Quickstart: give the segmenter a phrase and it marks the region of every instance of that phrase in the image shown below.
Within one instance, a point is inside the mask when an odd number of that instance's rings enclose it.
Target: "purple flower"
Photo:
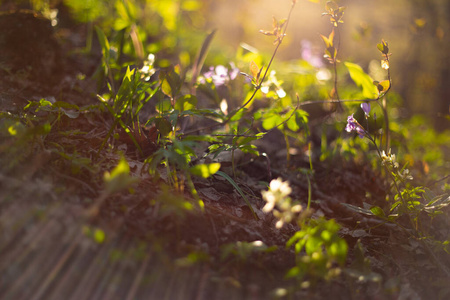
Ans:
[[[205,72],[203,76],[205,77],[203,78],[211,78],[213,83],[217,87],[224,85],[229,81],[235,79],[239,73],[239,69],[235,67],[234,63],[230,63],[231,69],[229,70],[225,66],[221,65],[219,65],[214,68],[215,67],[210,67],[209,71]]]
[[[229,74],[230,80],[234,80],[240,72],[238,68],[237,68],[233,62],[230,62],[231,71],[230,69]]]
[[[354,119],[353,114],[350,116],[348,116],[347,120],[347,124],[345,130],[348,132],[356,131],[361,139],[362,138],[363,138],[366,132],[362,126],[358,123],[356,119]]]
[[[370,103],[363,103],[362,102],[361,107],[364,112],[366,116],[367,117],[368,117],[371,109],[371,107]]]
[[[308,40],[302,40],[301,43],[301,55],[302,59],[306,61],[312,66],[318,68],[322,68],[324,64],[321,57],[315,53],[313,53],[312,43]]]

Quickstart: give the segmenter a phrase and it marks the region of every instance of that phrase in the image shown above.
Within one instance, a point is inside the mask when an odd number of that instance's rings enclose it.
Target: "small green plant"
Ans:
[[[439,263],[435,255],[428,244],[429,242],[433,243],[433,237],[427,235],[420,224],[420,216],[424,213],[431,218],[444,212],[441,210],[450,204],[450,195],[446,194],[429,197],[422,186],[416,186],[410,183],[413,179],[405,164],[402,168],[397,161],[395,154],[390,151],[381,150],[374,136],[351,115],[347,119],[346,132],[356,132],[360,138],[367,138],[373,145],[387,176],[391,183],[391,188],[388,192],[388,197],[390,206],[387,214],[380,206],[373,206],[368,210],[362,210],[346,204],[357,211],[373,215],[387,222],[395,224],[413,238],[419,240],[436,265],[446,274],[450,274],[446,267]],[[383,54],[384,58],[382,62],[384,68],[389,70],[389,50],[386,42],[384,40],[378,46],[379,51]],[[380,95],[385,95],[389,90],[391,86],[390,76],[388,81],[380,83],[374,82]],[[370,112],[371,108],[370,103],[362,103],[361,107],[367,120],[370,116]],[[402,215],[408,220],[407,224],[400,222]],[[438,244],[447,245],[449,241],[437,241]],[[387,116],[386,105],[382,105],[383,110]],[[388,137],[385,144],[389,144]],[[444,245],[443,250],[447,250]],[[378,101],[380,97],[376,99]]]
[[[280,178],[270,181],[269,191],[262,191],[262,196],[266,203],[262,211],[267,213],[272,212],[277,220],[276,227],[280,228],[289,223],[295,223],[300,229],[286,242],[286,247],[294,247],[296,255],[296,266],[290,269],[286,275],[287,278],[296,278],[302,283],[301,286],[305,286],[323,279],[328,280],[333,278],[339,275],[342,267],[346,261],[348,247],[346,241],[339,236],[338,233],[340,226],[333,220],[327,220],[323,218],[310,218],[311,211],[303,209],[302,205],[294,201],[290,196],[292,190],[288,182],[285,182]]]
[[[253,121],[246,120],[247,107],[255,98],[259,90],[263,90],[267,94],[274,87],[278,100],[286,95],[281,87],[281,82],[277,80],[274,73],[269,74],[269,70],[285,35],[291,13],[297,1],[292,1],[291,9],[287,19],[279,21],[274,19],[273,31],[260,31],[266,35],[274,36],[276,46],[267,67],[259,68],[253,60],[250,64],[250,76],[254,89],[249,98],[239,107],[228,112],[226,99],[220,100],[218,93],[219,87],[226,86],[237,77],[239,70],[231,63],[231,70],[219,65],[201,76],[198,75],[215,32],[207,36],[198,54],[193,69],[190,94],[183,89],[187,73],[178,66],[161,68],[156,77],[153,65],[156,56],[150,55],[148,61],[144,61],[144,67],[140,69],[127,67],[126,72],[120,82],[120,86],[116,87],[118,70],[120,66],[115,48],[100,28],[96,27],[97,34],[102,48],[102,74],[107,83],[108,93],[99,97],[103,104],[113,117],[114,121],[99,150],[101,151],[118,127],[122,128],[142,155],[139,111],[150,100],[156,103],[157,115],[147,120],[144,124],[154,127],[157,134],[153,141],[156,145],[155,150],[145,159],[151,173],[156,175],[158,166],[164,165],[170,184],[183,191],[185,181],[193,196],[200,202],[190,175],[212,176],[218,169],[218,163],[193,165],[193,160],[197,155],[194,149],[197,141],[209,141],[208,153],[215,159],[222,151],[231,151],[232,174],[236,179],[236,170],[235,155],[237,151],[254,155],[260,155],[252,142],[263,137],[267,132],[253,133]],[[262,121],[263,129],[270,130],[279,128],[285,136],[289,149],[288,129],[295,132],[302,128],[307,128],[307,113],[295,107],[286,112],[285,104],[277,100],[273,106],[263,114],[257,112],[252,118],[257,121]],[[190,135],[183,130],[188,119],[207,118],[217,120],[217,125],[227,130],[201,136]],[[198,101],[195,87],[211,95],[216,105],[220,103],[220,109],[198,108]],[[234,179],[226,177],[241,194],[249,207],[253,211],[252,207]],[[222,176],[229,176],[222,172]]]

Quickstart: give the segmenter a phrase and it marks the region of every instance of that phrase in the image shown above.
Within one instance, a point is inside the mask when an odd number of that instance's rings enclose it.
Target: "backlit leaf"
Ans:
[[[382,40],[383,41],[379,44],[377,44],[377,47],[379,51],[386,55],[390,53],[389,52],[388,43],[386,41]]]
[[[255,62],[253,61],[251,61],[250,64],[250,72],[253,78],[256,80],[258,79],[259,72],[259,68]]]
[[[199,73],[202,68],[211,44],[217,30],[213,30],[210,34],[209,33],[203,42],[202,46],[197,54],[193,68],[192,75],[192,83],[195,83],[197,79]]]
[[[292,278],[298,276],[300,273],[300,268],[296,266],[296,267],[291,268],[285,276],[287,278]]]
[[[128,164],[126,160],[122,157],[119,162],[117,166],[110,172],[105,172],[104,176],[105,188],[108,193],[113,193],[128,188],[132,184],[139,180],[130,176],[130,169]]]
[[[378,206],[374,206],[370,208],[370,211],[376,216],[381,218],[385,218],[385,214],[383,210],[379,207]]]
[[[374,84],[375,84],[377,88],[380,93],[384,93],[389,89],[390,85],[390,84],[389,80],[385,80],[380,82],[375,81]]]
[[[209,164],[199,164],[192,167],[188,170],[194,175],[199,176],[203,178],[208,178],[213,175],[220,169],[221,165],[220,163],[213,163]]]
[[[175,109],[179,110],[181,112],[188,110],[191,110],[196,108],[197,102],[197,97],[193,95],[185,95],[184,97],[178,98],[175,104]]]
[[[347,68],[352,79],[356,84],[358,86],[362,88],[362,93],[363,97],[370,98],[375,98],[378,94],[378,89],[373,84],[373,79],[367,74],[364,71],[359,65],[353,63],[347,62],[344,63]]]
[[[95,27],[95,28],[98,38],[100,45],[101,45],[103,57],[104,57],[106,61],[108,61],[110,56],[110,45],[108,40],[106,36],[100,27],[96,26]]]
[[[178,94],[181,88],[182,82],[180,77],[178,73],[176,73],[174,69],[173,69],[166,71],[162,71],[159,76],[163,93],[172,98],[175,98]]]
[[[335,35],[334,28],[328,37],[321,35],[322,38],[326,46],[326,48],[328,48],[333,47],[334,35]]]
[[[264,129],[269,130],[273,128],[283,122],[283,121],[282,117],[279,114],[273,113],[266,115],[263,120],[262,125]]]
[[[345,240],[341,239],[329,245],[328,250],[330,255],[337,258],[337,259],[340,264],[344,264],[346,259],[348,250],[348,246]]]

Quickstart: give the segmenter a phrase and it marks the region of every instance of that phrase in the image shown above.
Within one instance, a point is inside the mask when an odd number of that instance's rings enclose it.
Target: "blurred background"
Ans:
[[[359,64],[375,79],[375,73],[380,63],[380,55],[375,45],[383,39],[388,42],[391,54],[391,68],[394,91],[400,94],[403,102],[405,118],[417,114],[422,114],[432,119],[436,129],[441,130],[448,128],[449,122],[443,117],[449,114],[450,100],[450,0],[416,0],[412,1],[402,0],[391,1],[387,0],[378,0],[356,1],[336,1],[346,8],[340,33],[340,51],[339,58],[343,61],[349,60]],[[265,52],[273,49],[269,38],[256,34],[259,29],[271,30],[272,15],[281,20],[287,15],[290,1],[258,0],[249,1],[229,0],[227,1],[216,1],[209,7],[211,17],[208,23],[209,28],[218,28],[219,40],[232,49],[238,47],[240,42],[245,42]],[[298,1],[285,41],[276,59],[286,60],[301,58],[302,43],[308,40],[319,54],[323,49],[323,42],[319,34],[328,35],[331,30],[330,18],[321,15],[324,10],[325,1],[314,3],[310,1]]]
[[[137,25],[136,30],[141,38],[145,54],[152,53],[157,54],[159,66],[165,66],[177,58],[183,66],[190,66],[207,33],[218,29],[204,67],[228,63],[236,57],[236,53],[244,49],[271,55],[274,49],[273,38],[260,34],[259,29],[272,30],[272,17],[279,20],[287,17],[292,0],[119,0],[115,1],[97,0],[2,0],[1,10],[28,8],[40,11],[49,18],[54,19],[54,25],[61,36],[73,34],[71,28],[85,24],[88,37],[77,42],[80,47],[89,40],[89,27],[99,23],[104,28],[120,31],[132,23]],[[379,76],[381,55],[375,46],[383,39],[388,42],[391,54],[391,68],[394,92],[398,94],[403,104],[399,113],[406,118],[419,113],[431,119],[436,130],[448,129],[449,121],[444,117],[449,115],[450,97],[450,37],[450,0],[369,0],[361,1],[343,0],[336,2],[341,6],[347,6],[339,34],[340,38],[338,58],[342,61],[351,61],[358,64],[375,79]],[[312,0],[298,0],[284,42],[277,55],[275,63],[305,59],[305,48],[316,60],[316,67],[331,66],[322,58],[323,44],[320,34],[328,36],[332,28],[328,16],[322,16],[326,1]],[[347,83],[349,77],[340,76],[340,84]],[[129,12],[123,11],[124,6]]]

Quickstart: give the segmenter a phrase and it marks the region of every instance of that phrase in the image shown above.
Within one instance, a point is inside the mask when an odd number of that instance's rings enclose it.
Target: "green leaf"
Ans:
[[[286,123],[287,127],[292,131],[295,132],[300,129],[300,128],[299,124],[298,124],[296,119],[293,117],[289,119]]]
[[[373,84],[373,79],[367,74],[366,74],[360,66],[356,64],[348,62],[344,63],[347,68],[352,79],[356,84],[358,86],[362,88],[362,95],[367,98],[374,99],[378,94],[378,89]]]
[[[304,128],[305,128],[308,122],[308,113],[302,110],[298,109],[297,109],[293,115],[286,123],[287,127],[291,130],[295,132],[296,131],[303,127]]]
[[[117,166],[110,172],[105,172],[104,177],[105,186],[105,190],[109,193],[113,193],[125,189],[129,187],[133,184],[139,180],[130,176],[130,169],[128,164],[126,160],[122,157],[119,162]]]
[[[177,99],[175,105],[175,109],[179,110],[181,112],[188,110],[191,110],[196,108],[197,102],[198,101],[196,97],[197,96],[192,95],[188,94],[190,95],[185,95],[182,97]]]
[[[161,88],[163,92],[163,93],[172,98],[175,98],[178,94],[181,88],[182,82],[182,81],[178,73],[177,74],[173,68],[165,71],[161,71],[159,77],[161,84]]]
[[[376,216],[384,219],[386,217],[384,212],[381,208],[377,206],[374,206],[370,208],[370,211]]]
[[[218,142],[218,138],[214,136],[206,135],[188,135],[183,137],[183,141],[198,141],[198,142],[202,141],[212,143]]]
[[[370,210],[366,209],[353,205],[345,203],[341,203],[341,205],[345,206],[350,209],[356,212],[367,215],[372,216],[373,214]]]
[[[339,239],[339,240],[331,244],[329,248],[328,249],[330,255],[337,258],[337,260],[341,265],[344,264],[346,259],[348,250],[348,246],[345,240],[343,239]]]
[[[155,125],[158,130],[162,136],[167,136],[172,130],[172,124],[166,118],[162,117],[159,117],[155,118]]]
[[[304,236],[304,232],[302,231],[297,231],[288,241],[286,244],[287,249],[288,248],[290,247],[299,240],[303,238]]]
[[[383,41],[379,44],[377,44],[377,47],[379,51],[386,55],[390,53],[389,52],[388,43],[386,41],[382,40]]]
[[[390,85],[390,81],[389,80],[385,80],[380,82],[376,81],[373,82],[379,92],[380,93],[384,93],[389,89]]]
[[[196,59],[194,63],[192,74],[192,83],[195,83],[200,71],[201,71],[203,65],[210,47],[212,41],[217,30],[213,30],[210,34],[209,33],[203,42],[202,46],[197,54]]]
[[[243,145],[239,146],[239,149],[244,153],[249,153],[256,156],[259,156],[260,154],[255,145],[247,144],[248,145]]]
[[[256,63],[253,61],[251,61],[250,64],[250,71],[251,75],[255,81],[257,84],[259,80],[259,78],[260,70]]]
[[[116,1],[115,6],[116,10],[118,13],[120,17],[115,19],[114,28],[117,32],[127,27],[133,26],[132,25],[134,20],[136,20],[136,15],[137,9],[135,5],[134,5],[132,1]]]
[[[297,266],[292,268],[291,268],[285,276],[286,278],[290,278],[297,277],[301,272],[300,268]]]
[[[433,198],[430,202],[425,205],[424,210],[428,212],[431,212],[439,210],[449,205],[450,205],[450,196],[446,195],[441,195]]]
[[[399,218],[399,214],[390,214],[387,216],[387,220],[391,222],[392,222],[398,218]]]
[[[26,128],[23,124],[17,121],[13,124],[11,124],[8,128],[8,132],[11,136],[15,136],[21,133],[25,132]]]
[[[95,27],[95,28],[98,38],[100,45],[101,45],[103,57],[104,57],[106,61],[109,61],[110,55],[110,45],[108,40],[106,36],[100,27],[96,26]]]
[[[55,107],[56,107],[60,108],[63,113],[68,117],[74,119],[78,117],[80,113],[79,108],[77,105],[68,103],[63,101],[57,101],[52,105]]]
[[[323,40],[325,44],[327,49],[330,48],[334,48],[333,45],[334,37],[335,33],[334,32],[334,28],[328,37],[321,35],[320,35]]]
[[[305,250],[308,255],[312,255],[314,252],[321,251],[321,247],[324,241],[320,238],[315,236],[312,236],[308,239],[307,240],[305,246]]]
[[[189,169],[190,173],[194,175],[199,176],[206,179],[215,174],[220,169],[221,165],[220,163],[213,163],[209,164],[199,164],[194,166]]]
[[[391,205],[390,212],[393,212],[396,208],[402,204],[402,203],[401,201],[397,201],[395,202]]]
[[[62,101],[56,101],[53,105],[53,106],[66,109],[79,110],[79,107],[77,105]]]
[[[172,110],[172,105],[170,99],[166,99],[168,98],[164,99],[163,99],[156,104],[156,109],[158,113],[163,114],[168,112]]]
[[[72,119],[78,118],[78,117],[80,113],[79,111],[68,110],[62,109],[63,113],[68,117]]]
[[[265,130],[269,130],[275,127],[283,122],[283,120],[279,113],[269,112],[263,118],[263,120],[262,125]]]

